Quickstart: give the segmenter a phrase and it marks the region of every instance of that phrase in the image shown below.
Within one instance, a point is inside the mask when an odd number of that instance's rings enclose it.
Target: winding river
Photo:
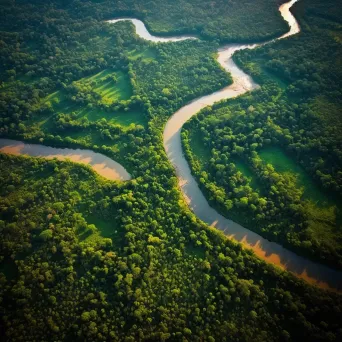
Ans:
[[[180,188],[190,208],[200,220],[224,232],[228,237],[241,242],[244,246],[253,250],[261,259],[294,273],[296,276],[320,287],[325,288],[342,290],[342,272],[338,272],[320,264],[315,263],[292,252],[275,243],[271,242],[257,234],[224,217],[211,207],[199,188],[183,155],[180,132],[183,124],[205,107],[223,99],[233,98],[258,87],[251,77],[238,68],[232,59],[233,52],[243,49],[250,49],[267,43],[259,44],[230,44],[218,49],[218,61],[223,68],[233,76],[233,84],[209,95],[198,98],[183,107],[173,114],[166,124],[163,135],[163,139],[165,150],[170,161],[175,168],[179,181]],[[88,150],[58,149],[40,145],[33,145],[6,139],[0,139],[0,151],[15,154],[28,154],[32,156],[37,156],[51,158],[66,159],[91,165],[95,171],[107,178],[117,180],[127,180],[131,177],[122,166],[104,155]],[[155,42],[175,42],[187,39],[198,39],[192,36],[166,37],[151,36],[142,21],[134,18],[121,18],[107,21],[109,23],[129,20],[135,25],[136,31],[141,38]],[[299,32],[300,28],[290,9],[297,0],[293,0],[280,6],[279,10],[284,19],[288,22],[290,30],[278,39],[284,38]]]
[[[131,179],[130,175],[123,166],[105,155],[89,150],[79,149],[57,148],[36,144],[30,144],[19,141],[8,139],[0,139],[0,152],[15,155],[27,155],[37,157],[43,157],[49,159],[55,158],[59,160],[70,160],[74,162],[90,165],[98,174],[110,180],[118,180],[122,181]]]
[[[199,188],[197,183],[183,154],[181,139],[181,129],[185,122],[198,113],[201,109],[218,101],[236,97],[259,87],[251,77],[238,68],[231,57],[235,51],[243,49],[251,49],[270,42],[258,44],[230,44],[220,48],[218,52],[218,61],[223,68],[233,76],[233,84],[209,95],[198,98],[183,107],[173,114],[166,124],[163,135],[164,148],[170,161],[176,170],[180,188],[189,206],[196,216],[204,222],[224,232],[228,237],[238,241],[255,252],[261,259],[287,270],[299,277],[322,288],[342,289],[342,273],[313,262],[294,253],[273,242],[271,242],[257,234],[224,217],[211,207]],[[132,18],[121,18],[108,21],[110,24],[129,19],[135,26],[136,32],[141,38],[155,42],[173,42],[188,39],[196,39],[196,37],[183,36],[166,38],[153,36],[148,31],[142,21]],[[299,24],[289,10],[297,0],[292,0],[280,6],[279,10],[282,16],[289,24],[290,30],[277,39],[282,39],[300,32]]]

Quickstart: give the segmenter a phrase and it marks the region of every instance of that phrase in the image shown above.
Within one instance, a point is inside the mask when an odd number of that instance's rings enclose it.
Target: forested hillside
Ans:
[[[341,224],[342,192],[342,142],[340,133],[342,128],[341,106],[341,59],[340,22],[328,18],[332,1],[328,1],[324,12],[318,2],[301,1],[293,8],[303,30],[299,35],[256,49],[238,52],[233,59],[262,85],[261,89],[236,100],[218,104],[212,108],[206,109],[189,123],[183,134],[183,141],[194,173],[213,204],[229,217],[273,240],[278,241],[298,252],[340,268],[342,264],[342,228]]]
[[[103,179],[86,166],[72,163],[0,154],[0,333],[4,341],[137,341],[141,340],[172,341],[336,341],[342,340],[341,321],[342,298],[340,294],[319,289],[257,258],[254,254],[198,220],[189,210],[180,193],[175,172],[167,159],[162,143],[162,132],[168,117],[188,101],[226,86],[233,81],[216,62],[217,40],[262,39],[285,32],[286,28],[277,11],[278,2],[269,0],[253,1],[254,13],[248,1],[218,1],[208,6],[199,1],[135,1],[92,1],[42,0],[16,1],[4,0],[0,5],[0,136],[52,146],[89,148],[107,155],[123,164],[133,176],[130,182],[114,182]],[[110,24],[103,22],[120,14],[136,15],[144,19],[155,32],[168,31],[202,33],[209,41],[196,40],[165,44],[145,42],[134,33],[134,27],[128,22]],[[255,108],[267,105],[271,95],[289,105],[286,99],[293,91],[265,82],[261,91],[235,103],[242,117],[244,105],[257,116]],[[254,70],[250,63],[256,57],[242,54],[237,57],[243,67]],[[201,114],[190,125],[189,135],[205,117]],[[216,109],[236,113],[224,102]],[[218,130],[216,136],[219,144],[222,135]],[[277,125],[283,125],[270,116]],[[292,177],[284,175],[285,182]]]

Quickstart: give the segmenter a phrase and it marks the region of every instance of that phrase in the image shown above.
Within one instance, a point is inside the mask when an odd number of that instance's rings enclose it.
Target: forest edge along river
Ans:
[[[181,139],[181,130],[184,123],[206,106],[212,105],[218,101],[236,97],[259,87],[252,78],[237,67],[232,58],[235,51],[245,49],[251,49],[271,42],[278,39],[282,39],[300,32],[299,24],[290,11],[291,6],[299,0],[293,0],[280,6],[279,10],[283,18],[289,23],[290,30],[279,38],[259,44],[230,44],[218,49],[218,61],[225,70],[230,73],[233,79],[233,84],[211,94],[194,100],[180,109],[168,120],[163,133],[164,145],[168,158],[176,170],[180,187],[189,206],[196,216],[207,224],[220,230],[230,238],[240,242],[246,247],[252,249],[256,255],[265,261],[276,265],[293,273],[298,277],[303,279],[322,288],[342,290],[342,273],[331,269],[323,265],[313,262],[290,251],[278,244],[270,241],[232,221],[224,217],[211,207],[201,191],[196,181],[192,175],[190,167],[183,154]]]
[[[223,99],[233,98],[259,87],[251,77],[238,68],[231,57],[236,50],[251,49],[272,42],[272,41],[258,44],[230,44],[218,49],[218,61],[225,70],[230,73],[233,79],[233,84],[209,95],[203,96],[190,102],[172,115],[166,124],[163,135],[163,140],[166,153],[177,174],[180,188],[190,208],[200,220],[224,232],[226,236],[240,242],[244,246],[253,250],[255,254],[265,261],[278,266],[313,284],[323,288],[342,290],[342,272],[335,271],[326,266],[315,263],[284,248],[280,245],[270,241],[232,221],[224,217],[211,207],[204,196],[192,174],[189,166],[183,154],[181,139],[181,129],[185,122],[195,115],[203,108]],[[15,154],[28,154],[32,156],[38,156],[51,158],[66,159],[91,165],[93,169],[103,176],[112,179],[129,180],[130,176],[122,166],[104,155],[88,150],[58,149],[40,145],[33,145],[6,139],[0,139],[0,151]],[[142,21],[134,18],[121,18],[106,21],[111,24],[121,21],[131,21],[135,26],[136,32],[141,38],[155,42],[175,42],[187,39],[198,39],[194,37],[188,36],[168,37],[157,37],[150,34]],[[277,39],[281,39],[300,32],[300,28],[290,9],[297,0],[293,0],[280,6],[280,13],[290,26],[290,30]],[[114,173],[109,177],[111,167]]]

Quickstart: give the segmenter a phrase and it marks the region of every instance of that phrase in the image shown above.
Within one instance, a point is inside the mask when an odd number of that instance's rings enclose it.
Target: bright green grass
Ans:
[[[50,102],[55,113],[60,113],[69,114],[75,112],[78,118],[87,118],[89,121],[94,122],[105,118],[108,122],[126,127],[127,127],[133,123],[138,125],[147,126],[147,118],[142,112],[135,110],[124,111],[124,110],[109,112],[103,110],[99,108],[90,108],[85,105],[79,105],[67,99],[66,96],[65,91],[61,90],[48,95],[43,102]],[[38,116],[29,123],[37,124],[45,131],[51,131],[54,129],[54,125],[51,114],[47,116]]]
[[[70,101],[66,99],[65,92],[61,90],[50,94],[43,100],[43,103],[47,103],[50,102],[55,113],[66,113],[64,114],[70,113],[78,107]],[[45,131],[49,131],[54,129],[54,124],[52,120],[53,113],[48,115],[40,115],[35,117],[27,123],[30,124],[36,124]]]
[[[95,122],[104,118],[109,122],[115,124],[121,125],[126,127],[133,123],[145,126],[147,123],[147,119],[145,115],[141,112],[132,110],[127,112],[123,111],[107,112],[101,109],[93,108],[92,109],[86,108],[82,108],[78,113],[78,117],[86,117],[90,122]]]
[[[297,178],[297,185],[304,188],[303,199],[308,199],[321,206],[332,206],[335,204],[333,200],[318,187],[318,186],[310,177],[301,166],[297,164],[294,160],[289,157],[278,147],[268,147],[259,151],[259,155],[262,160],[266,163],[270,164],[274,167],[276,171],[282,173],[287,172],[295,174]]]
[[[115,72],[110,69],[106,69],[94,75],[84,78],[76,82],[84,83],[82,82],[94,82],[93,91],[101,95],[103,102],[110,104],[115,101],[123,100],[127,100],[133,95],[132,88],[128,74],[124,73],[120,71]],[[115,82],[109,77],[114,76],[117,78],[117,82]]]
[[[55,113],[61,113],[68,114],[77,109],[78,108],[77,104],[74,103],[67,99],[65,90],[60,90],[52,93],[43,99],[42,104],[46,104],[50,103]],[[39,125],[41,126],[47,123],[47,120],[53,115],[51,114],[47,116],[42,116],[35,118],[39,120]]]
[[[97,242],[104,238],[110,238],[114,246],[119,247],[121,246],[123,241],[125,232],[120,228],[114,220],[109,220],[107,221],[95,215],[89,215],[85,218],[88,225],[93,225],[96,227],[96,231],[84,230],[78,232],[78,237],[80,241],[89,243],[90,242]]]
[[[50,94],[45,98],[44,102],[50,101],[54,108],[56,108],[56,109],[64,107],[65,101],[67,101],[65,91],[59,90],[61,91],[57,91]]]
[[[94,84],[92,90],[96,92],[101,95],[104,101],[112,103],[114,101],[124,100],[128,100],[132,95],[132,89],[128,74],[119,71],[115,72],[109,69],[105,69],[97,74],[83,78],[75,82],[78,83],[88,83],[93,82]],[[67,113],[77,107],[77,105],[66,99],[66,95],[65,91],[61,90],[50,94],[45,98],[44,102],[50,101],[54,109]],[[118,82],[115,82],[111,79],[106,79],[110,76],[116,76]]]
[[[201,137],[200,133],[196,129],[192,129],[189,133],[189,143],[194,155],[198,158],[201,164],[201,166],[203,166],[208,163],[211,157],[211,153],[210,148],[204,145],[203,140]]]

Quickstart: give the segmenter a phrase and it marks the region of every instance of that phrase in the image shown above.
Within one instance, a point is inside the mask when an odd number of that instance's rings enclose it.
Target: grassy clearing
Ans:
[[[323,241],[334,248],[334,249],[338,249],[342,242],[342,229],[341,214],[336,208],[332,206],[327,208],[320,208],[313,204],[309,202],[306,206],[306,210],[309,218],[309,227],[308,229],[313,239],[319,241]]]
[[[132,110],[130,111],[123,111],[107,112],[103,110],[95,108],[95,109],[84,108],[76,114],[80,117],[86,117],[90,122],[95,122],[104,118],[109,122],[120,125],[126,127],[133,123],[145,126],[147,123],[147,119],[145,115],[141,112]]]
[[[189,133],[189,143],[194,155],[198,158],[200,162],[202,167],[209,162],[209,161],[211,157],[211,152],[209,147],[204,145],[203,139],[202,138],[200,134],[197,130],[198,129],[191,129]]]
[[[308,199],[320,206],[330,206],[335,205],[335,201],[322,191],[319,187],[310,177],[301,166],[297,164],[294,160],[289,157],[278,147],[269,147],[262,149],[259,153],[260,158],[266,163],[270,164],[274,167],[276,171],[281,173],[288,172],[296,175],[297,185],[304,188],[303,199]]]
[[[117,235],[118,235],[118,227],[112,219],[109,223],[109,221],[105,221],[104,219],[94,215],[90,215],[86,217],[86,219],[87,223],[95,225],[97,229],[98,229],[101,235],[102,236],[106,238],[111,238]]]
[[[88,224],[88,228],[77,231],[77,234],[80,241],[89,243],[90,242],[94,243],[99,242],[104,238],[108,238],[112,240],[113,246],[117,247],[121,247],[125,232],[121,229],[119,227],[114,220],[107,221],[95,215],[89,215],[85,218]]]
[[[156,50],[153,48],[145,48],[143,49],[139,48],[141,49],[136,49],[129,52],[128,55],[129,59],[134,60],[136,60],[140,58],[144,60],[145,61],[151,61],[155,59],[156,59],[157,55]]]
[[[245,162],[240,159],[236,158],[232,158],[231,162],[235,164],[236,169],[242,173],[249,181],[250,186],[256,191],[260,193],[262,193],[262,187],[258,180],[258,179],[255,174],[254,174],[250,168]]]
[[[141,112],[137,110],[132,110],[126,111],[122,110],[109,112],[99,108],[90,108],[84,105],[80,106],[73,103],[64,96],[63,91],[58,91],[48,96],[46,101],[51,101],[53,106],[54,112],[68,114],[75,113],[78,119],[87,118],[91,122],[95,122],[104,118],[111,123],[127,127],[133,123],[138,125],[146,126],[147,122],[147,117]],[[47,116],[40,116],[33,121],[33,123],[38,123],[39,126],[46,131],[52,130],[54,126],[52,118],[52,114]]]
[[[127,127],[133,123],[146,126],[147,122],[146,116],[138,110],[131,110],[125,111],[123,110],[108,112],[98,107],[90,107],[86,105],[75,103],[67,98],[66,90],[59,90],[47,96],[42,102],[44,104],[51,104],[54,113],[61,113],[68,114],[75,113],[78,119],[86,118],[93,123],[104,118],[109,122]],[[103,103],[112,103],[113,101],[126,100],[130,98],[132,94],[132,90],[128,76],[122,72],[113,73],[107,69],[95,75],[76,81],[79,83],[89,83],[93,85],[93,90],[101,95]],[[41,115],[31,120],[30,124],[36,124],[45,131],[50,132],[54,130],[54,124],[52,119],[53,114]],[[115,73],[116,83],[111,79]]]
[[[127,74],[120,71],[115,72],[110,69],[106,69],[96,74],[79,80],[78,83],[89,83],[93,86],[92,90],[97,93],[102,97],[102,101],[109,104],[115,102],[113,101],[127,100],[133,95],[132,88],[129,77]]]

